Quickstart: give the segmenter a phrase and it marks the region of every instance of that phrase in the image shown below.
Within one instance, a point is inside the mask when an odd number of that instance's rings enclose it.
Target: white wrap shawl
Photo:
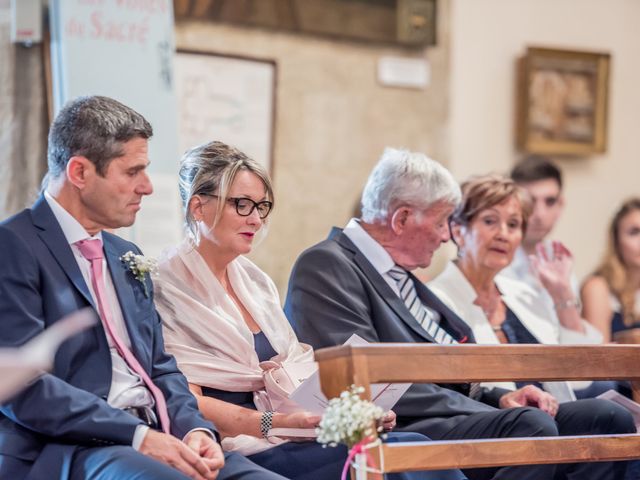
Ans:
[[[190,383],[233,392],[258,392],[264,389],[263,374],[255,349],[253,336],[242,316],[241,312],[189,240],[164,253],[159,265],[159,275],[154,280],[156,291],[156,305],[163,321],[163,331],[166,350],[175,356],[180,368]],[[277,290],[271,279],[247,258],[240,256],[231,262],[227,268],[230,283],[237,296],[270,342],[277,355],[271,359],[282,364],[313,362],[313,351],[309,346],[300,343],[288,322],[281,307]],[[247,455],[268,449],[275,445],[267,440],[246,435],[223,439],[222,446],[226,451],[236,451]]]

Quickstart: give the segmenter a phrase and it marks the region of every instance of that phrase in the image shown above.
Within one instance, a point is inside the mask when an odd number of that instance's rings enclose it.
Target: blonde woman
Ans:
[[[614,333],[633,328],[640,328],[640,198],[632,198],[624,203],[613,217],[609,230],[607,251],[601,264],[583,285],[581,293],[584,317],[603,333],[605,341],[611,341]]]

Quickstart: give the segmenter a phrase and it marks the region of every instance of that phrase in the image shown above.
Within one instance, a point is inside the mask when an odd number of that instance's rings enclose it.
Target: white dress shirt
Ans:
[[[386,250],[362,228],[359,222],[356,218],[352,218],[343,230],[343,232],[363,254],[376,270],[383,278],[397,295],[400,296],[400,292],[396,280],[389,275],[389,271],[395,266],[395,262]]]
[[[112,365],[112,381],[107,400],[108,404],[116,408],[122,409],[130,407],[153,407],[155,403],[152,395],[138,375],[130,369],[123,357],[119,354],[112,339],[105,331],[110,350]],[[95,304],[97,305],[97,300],[91,281],[91,262],[83,257],[75,243],[82,240],[91,239],[102,239],[101,231],[92,238],[81,224],[56,201],[46,190],[44,194],[46,200],[61,228],[65,237],[68,242]],[[108,301],[113,323],[117,333],[127,347],[131,350],[131,341],[124,320],[121,308],[105,258],[103,258],[103,265],[105,292]],[[132,446],[137,450],[140,446],[149,427],[140,424],[135,431]]]

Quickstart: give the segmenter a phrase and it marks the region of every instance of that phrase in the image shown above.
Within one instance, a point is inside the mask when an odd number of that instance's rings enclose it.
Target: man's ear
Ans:
[[[404,206],[395,210],[391,218],[391,226],[392,230],[395,234],[399,234],[405,229],[410,216],[411,212],[410,208]]]
[[[69,159],[66,168],[66,175],[70,183],[79,189],[83,189],[86,185],[88,178],[97,173],[92,162],[83,156],[74,156]]]

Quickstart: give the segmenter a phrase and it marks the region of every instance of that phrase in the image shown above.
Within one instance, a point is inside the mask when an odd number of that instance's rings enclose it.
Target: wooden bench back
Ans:
[[[630,380],[635,393],[640,391],[640,346],[624,345],[573,346],[529,345],[461,345],[449,346],[425,344],[394,344],[388,343],[363,346],[339,346],[316,351],[323,391],[328,398],[333,398],[353,384],[365,387],[365,398],[370,398],[370,384],[377,383],[463,383],[473,381],[543,381],[566,380]],[[384,457],[383,471],[390,472],[497,466],[634,459],[640,457],[640,434],[567,437],[446,441],[383,445],[381,452]]]

